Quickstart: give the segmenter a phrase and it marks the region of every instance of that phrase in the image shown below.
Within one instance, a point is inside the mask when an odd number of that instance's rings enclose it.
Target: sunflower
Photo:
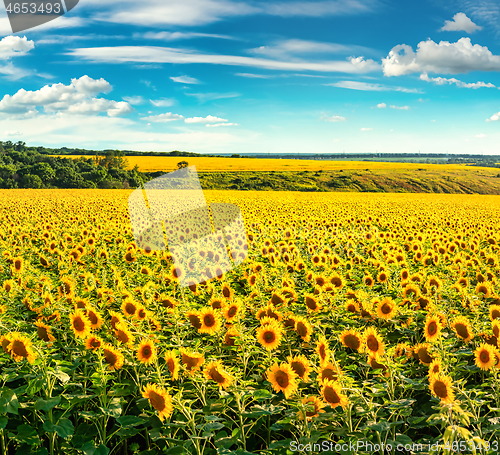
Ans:
[[[337,365],[330,362],[325,362],[317,369],[317,379],[319,384],[323,384],[327,380],[333,381],[337,379],[344,374],[341,369]]]
[[[77,310],[73,313],[69,315],[70,319],[71,327],[76,337],[84,339],[90,335],[91,326],[91,322],[81,310]]]
[[[225,301],[223,299],[219,298],[214,298],[209,301],[209,305],[214,309],[222,309],[223,305],[225,305]]]
[[[441,334],[442,327],[441,319],[436,315],[428,315],[426,319],[424,330],[424,334],[426,341],[430,342],[434,342],[439,338]]]
[[[430,365],[433,359],[429,352],[430,347],[427,343],[423,343],[416,346],[415,345],[414,351],[420,362],[425,365],[428,366]]]
[[[85,339],[85,348],[88,350],[96,350],[103,346],[103,340],[99,337],[95,335],[91,335]]]
[[[138,346],[136,351],[136,355],[138,359],[141,363],[148,364],[152,363],[156,358],[156,348],[154,342],[146,339],[141,341],[141,342]]]
[[[135,261],[136,259],[136,258],[132,251],[127,251],[123,257],[126,263],[127,262],[129,264]]]
[[[276,291],[274,291],[271,296],[269,303],[275,306],[280,306],[286,303],[287,299],[285,295],[283,293]]]
[[[342,289],[345,283],[343,277],[337,274],[335,274],[330,277],[330,283],[337,289]]]
[[[304,410],[299,412],[298,416],[302,419],[307,418],[305,419],[310,420],[315,417],[319,416],[319,412],[320,413],[326,412],[323,409],[325,405],[323,401],[317,397],[311,396],[302,399],[302,405],[304,406]]]
[[[172,351],[167,351],[164,356],[168,370],[173,380],[178,380],[180,367],[180,363],[178,358],[174,352]]]
[[[221,290],[222,294],[226,299],[230,300],[233,298],[234,294],[234,290],[226,283],[224,283]]]
[[[421,295],[421,291],[419,287],[415,284],[410,284],[406,285],[403,291],[403,297],[406,298],[417,298]]]
[[[363,338],[362,334],[355,330],[344,330],[340,336],[340,341],[344,346],[359,352],[361,353],[363,350]]]
[[[52,334],[51,327],[47,325],[40,321],[35,321],[35,325],[37,328],[37,334],[40,339],[44,341],[49,342],[55,341],[55,337]]]
[[[178,302],[173,299],[174,298],[169,297],[164,294],[161,294],[159,299],[159,303],[165,308],[167,308],[167,310],[171,310],[175,308],[178,304]]]
[[[496,320],[492,321],[492,331],[494,336],[498,339],[500,339],[500,322],[499,320]]]
[[[141,321],[145,320],[148,316],[148,315],[151,316],[150,312],[142,305],[139,305],[136,314],[135,318]]]
[[[154,384],[149,383],[143,388],[142,397],[148,399],[150,404],[158,411],[158,416],[162,423],[164,419],[170,417],[173,412],[172,398],[171,397],[164,388]]]
[[[242,315],[243,309],[243,308],[240,302],[232,301],[230,302],[225,304],[223,308],[223,315],[226,320],[226,321],[231,322],[238,318]]]
[[[296,391],[298,387],[297,380],[297,375],[291,366],[285,362],[280,365],[278,363],[274,363],[274,365],[267,372],[267,379],[272,385],[273,389],[277,392],[282,391],[287,399]]]
[[[369,354],[367,359],[367,363],[375,370],[381,370],[385,373],[386,371],[385,376],[388,376],[389,373],[387,371],[387,366],[378,362],[379,359],[380,361],[380,357],[377,358]]]
[[[454,394],[452,388],[452,381],[449,376],[439,375],[432,375],[430,378],[430,390],[432,394],[438,398],[444,403],[452,403],[454,400]]]
[[[0,338],[0,342],[3,350],[5,353],[9,353],[8,349],[7,348],[9,345],[11,341],[11,337],[12,338],[10,333],[5,334],[7,335],[2,335]]]
[[[384,343],[382,338],[374,327],[368,327],[364,332],[363,336],[367,352],[373,356],[373,357],[377,358],[383,354],[385,349]]]
[[[24,270],[24,259],[20,257],[16,257],[12,259],[12,269],[13,273],[18,274],[22,274],[22,273]]]
[[[353,300],[349,300],[345,302],[345,310],[348,312],[354,313],[358,313],[360,310],[359,304],[355,301]]]
[[[458,337],[467,342],[471,341],[473,337],[473,333],[470,324],[469,320],[464,316],[459,316],[453,320],[451,324],[451,327]]]
[[[475,290],[477,294],[481,294],[482,297],[490,297],[492,293],[492,291],[490,283],[486,282],[482,283],[478,283],[476,286]]]
[[[365,286],[372,287],[374,284],[374,280],[371,276],[367,275],[368,276],[364,276],[362,280],[365,285]]]
[[[102,326],[103,322],[102,316],[100,314],[97,310],[89,306],[87,309],[86,317],[87,316],[91,324],[91,328],[94,329],[98,329]]]
[[[496,364],[495,349],[494,347],[487,343],[481,343],[479,347],[474,351],[475,357],[475,365],[485,371],[492,368]]]
[[[5,280],[3,284],[3,288],[7,293],[11,293],[15,288],[15,282],[12,280]]]
[[[295,316],[295,330],[297,334],[301,337],[303,341],[308,342],[309,342],[313,331],[313,327],[312,326],[307,320],[307,319],[301,316]]]
[[[323,384],[321,389],[321,393],[324,400],[329,405],[333,408],[340,406],[345,409],[348,404],[348,400],[346,396],[342,394],[342,388],[340,384],[336,381],[326,380]]]
[[[221,360],[217,360],[208,363],[204,368],[204,375],[208,380],[212,380],[218,384],[219,388],[227,389],[233,380],[232,376],[225,372]]]
[[[393,300],[389,297],[385,297],[378,303],[376,309],[378,317],[386,320],[393,319],[397,312],[397,306]]]
[[[264,307],[257,311],[256,316],[256,318],[260,320],[261,319],[265,317],[269,317],[274,319],[278,322],[282,320],[282,316],[281,312],[277,311],[274,306],[270,304]]]
[[[500,319],[500,305],[491,305],[489,309],[490,320],[492,321],[496,319]]]
[[[220,314],[217,312],[210,306],[203,309],[198,313],[198,315],[200,322],[200,328],[198,329],[199,333],[204,333],[212,335],[216,333],[221,329],[222,325]]]
[[[299,377],[305,382],[308,382],[311,369],[310,364],[307,358],[303,355],[298,355],[294,357],[290,356],[287,359],[289,364],[297,375]]]
[[[230,327],[227,331],[224,336],[224,344],[228,346],[235,346],[235,341],[237,337],[241,336],[241,334],[238,330],[233,327]]]
[[[270,351],[278,348],[281,342],[283,331],[282,326],[273,319],[269,318],[264,319],[265,324],[258,328],[257,327],[256,336],[257,340],[266,350]]]
[[[126,316],[130,318],[135,317],[137,312],[138,306],[139,305],[130,298],[126,298],[123,302],[121,306],[121,310],[125,316]]]
[[[205,360],[203,354],[192,352],[190,352],[185,349],[181,349],[181,359],[182,363],[186,369],[191,374],[195,372],[201,367]]]
[[[116,325],[115,334],[116,337],[118,341],[126,345],[130,346],[132,345],[134,341],[134,337],[130,331],[124,323],[120,323]]]
[[[442,374],[443,370],[442,364],[440,359],[434,359],[429,366],[429,374],[428,372],[429,377]]]
[[[388,273],[384,270],[382,270],[377,276],[377,281],[381,283],[387,283],[388,281]]]
[[[125,320],[122,315],[113,311],[109,311],[109,315],[111,316],[111,320],[110,323],[113,329],[116,330],[117,323],[118,324],[125,324]]]
[[[307,294],[305,294],[304,299],[305,304],[307,308],[308,312],[316,312],[320,311],[322,307],[320,303],[315,295]]]
[[[201,322],[198,311],[188,311],[186,314],[187,317],[189,321],[193,327],[199,330],[202,327]]]
[[[19,362],[25,359],[30,363],[34,362],[36,358],[36,354],[32,351],[32,342],[25,336],[19,333],[10,333],[8,337],[4,337],[10,342],[9,343],[6,348],[8,352],[15,361]]]
[[[111,345],[106,342],[103,346],[103,353],[105,361],[108,365],[108,370],[118,370],[123,366],[124,362],[124,356],[118,349]]]
[[[316,344],[315,351],[317,353],[321,363],[325,362],[328,358],[330,354],[330,351],[328,343],[325,336],[323,335],[321,336],[320,336]]]

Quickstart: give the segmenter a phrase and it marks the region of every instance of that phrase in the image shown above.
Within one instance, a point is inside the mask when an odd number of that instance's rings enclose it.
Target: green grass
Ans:
[[[430,169],[422,168],[407,170],[396,169],[320,171],[276,171],[200,172],[199,176],[203,188],[218,190],[228,189],[237,190],[292,191],[324,192],[328,191],[381,192],[445,193],[472,194],[500,194],[500,176],[497,169],[470,167],[461,169]]]

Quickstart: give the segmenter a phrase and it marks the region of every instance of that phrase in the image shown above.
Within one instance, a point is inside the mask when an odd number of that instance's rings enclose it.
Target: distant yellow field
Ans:
[[[465,165],[453,165],[409,163],[351,161],[302,160],[286,159],[229,158],[195,157],[158,157],[141,156],[137,157],[127,157],[131,168],[137,164],[140,170],[146,172],[164,171],[168,172],[175,170],[178,162],[187,161],[191,165],[195,165],[198,171],[307,171],[330,170],[362,170],[366,169],[373,170],[403,170],[422,169],[429,170],[434,169],[445,170],[464,170]]]

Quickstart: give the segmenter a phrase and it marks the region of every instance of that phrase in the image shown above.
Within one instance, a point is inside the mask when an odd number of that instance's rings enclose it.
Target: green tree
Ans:
[[[182,169],[188,167],[189,165],[190,164],[186,161],[182,161],[178,163],[177,162],[177,167],[178,169]]]

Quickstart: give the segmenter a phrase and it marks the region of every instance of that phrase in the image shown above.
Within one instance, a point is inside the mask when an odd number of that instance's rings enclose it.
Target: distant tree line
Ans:
[[[156,173],[141,173],[136,165],[132,170],[128,169],[128,163],[124,152],[111,150],[99,152],[92,156],[75,159],[49,155],[44,147],[43,153],[36,147],[26,147],[24,142],[13,143],[9,141],[0,142],[0,188],[101,188],[105,189],[120,188],[135,188],[154,177]]]

